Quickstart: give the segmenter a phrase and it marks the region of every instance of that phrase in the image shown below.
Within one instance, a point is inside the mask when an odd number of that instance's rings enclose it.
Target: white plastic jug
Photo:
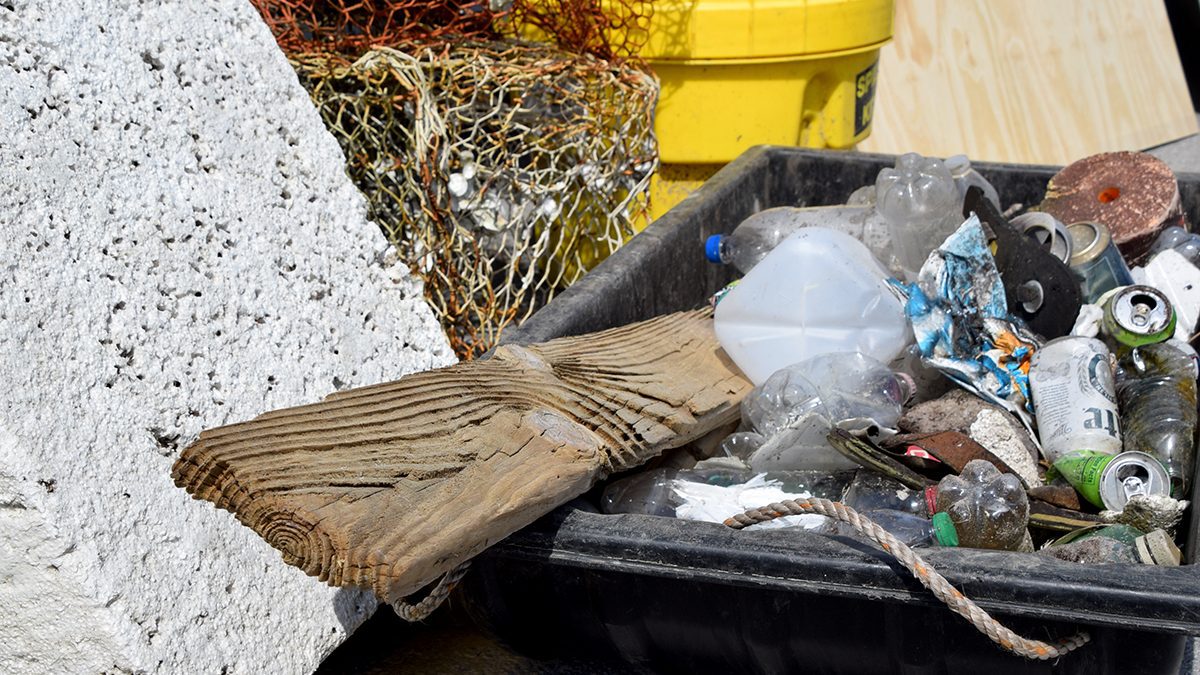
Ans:
[[[913,339],[900,296],[886,281],[888,275],[863,244],[847,234],[821,227],[808,227],[787,238],[751,270],[719,303],[715,312],[715,332],[720,343],[732,360],[756,386],[764,383],[777,370],[819,354],[833,352],[858,352],[884,363],[892,362]]]

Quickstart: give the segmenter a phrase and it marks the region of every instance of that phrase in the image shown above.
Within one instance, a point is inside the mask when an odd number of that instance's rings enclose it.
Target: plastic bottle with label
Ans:
[[[1012,474],[1003,474],[987,460],[972,460],[966,464],[958,476],[947,476],[938,483],[936,499],[937,513],[947,513],[954,524],[962,547],[1008,550],[1013,551],[1032,546],[1028,535],[1029,506],[1028,497],[1018,478]]]
[[[712,235],[706,240],[705,255],[710,262],[732,265],[744,274],[748,272],[787,237],[806,227],[825,227],[847,234],[864,243],[876,257],[886,262],[891,253],[890,233],[886,220],[871,206],[837,206],[803,208],[791,207],[776,207],[753,214],[743,221],[729,235]]]
[[[970,186],[977,186],[983,190],[985,198],[989,200],[998,210],[1003,211],[997,191],[986,178],[973,168],[967,156],[962,154],[949,157],[944,162],[946,168],[954,180],[958,194],[958,205],[961,211],[967,190]]]
[[[892,241],[900,264],[914,278],[931,251],[939,247],[965,220],[961,212],[961,201],[956,183],[941,160],[924,157],[915,153],[908,153],[897,158],[895,167],[882,169],[876,179],[876,208],[889,223]]]
[[[1195,457],[1195,436],[1197,421],[1197,389],[1195,352],[1171,340],[1126,350],[1118,358],[1116,389],[1123,430],[1123,450],[1148,453],[1162,462],[1170,477],[1172,497],[1187,499]]]
[[[872,426],[890,428],[898,422],[904,402],[912,395],[912,384],[909,378],[862,354],[850,352],[825,354],[799,362],[776,372],[762,385],[751,391],[742,402],[743,424],[762,439],[757,445],[754,438],[744,435],[739,438],[741,456],[754,471],[783,470],[806,470],[856,468],[856,464],[831,448],[826,438],[834,424],[865,429]]]
[[[912,335],[902,299],[888,281],[889,275],[861,242],[846,234],[824,227],[806,227],[791,235],[759,262],[715,307],[714,328],[719,342],[731,359],[754,384],[761,385],[777,370],[820,354],[835,352],[858,352],[888,364],[912,342]]]

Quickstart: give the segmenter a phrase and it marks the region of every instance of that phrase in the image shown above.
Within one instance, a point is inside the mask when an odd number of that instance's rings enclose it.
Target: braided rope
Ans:
[[[419,602],[411,604],[402,599],[392,603],[393,609],[399,617],[409,622],[417,622],[425,619],[442,604],[465,575],[470,565],[470,561],[467,561],[446,573],[428,595]]]
[[[727,519],[723,524],[738,529],[784,516],[816,513],[847,523],[878,544],[911,571],[918,580],[953,611],[966,619],[991,640],[1007,650],[1029,659],[1048,660],[1063,656],[1088,643],[1091,636],[1083,632],[1053,643],[1024,638],[1001,624],[950,584],[944,577],[926,563],[909,547],[877,524],[841,503],[819,498],[800,500],[787,500],[747,511]]]

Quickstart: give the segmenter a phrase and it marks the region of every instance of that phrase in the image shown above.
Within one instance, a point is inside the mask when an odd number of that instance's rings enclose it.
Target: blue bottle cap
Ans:
[[[721,245],[725,238],[725,235],[710,235],[705,244],[705,253],[706,257],[710,262],[717,263],[721,263],[720,249]]]

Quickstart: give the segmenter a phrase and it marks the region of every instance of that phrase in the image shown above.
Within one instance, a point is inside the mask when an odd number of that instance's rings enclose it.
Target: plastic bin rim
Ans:
[[[845,49],[816,52],[797,52],[793,54],[786,54],[758,57],[737,57],[723,58],[717,57],[695,58],[676,58],[656,56],[647,56],[643,59],[651,65],[712,66],[763,65],[792,62],[827,59],[853,55],[878,50],[891,41],[891,37],[875,43]]]

